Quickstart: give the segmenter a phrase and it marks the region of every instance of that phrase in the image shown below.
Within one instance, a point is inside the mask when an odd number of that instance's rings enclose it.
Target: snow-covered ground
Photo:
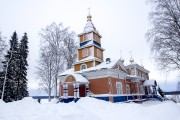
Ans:
[[[67,104],[65,103],[60,103],[56,104],[52,102],[48,103],[39,104],[37,101],[31,98],[26,98],[20,101],[9,103],[5,103],[2,101],[0,101],[0,120],[121,120],[119,119],[128,120],[180,120],[180,105],[178,105],[172,102],[168,101],[164,102],[152,101],[148,101],[141,104],[133,103],[112,103],[87,97],[81,99],[76,103],[72,102]]]

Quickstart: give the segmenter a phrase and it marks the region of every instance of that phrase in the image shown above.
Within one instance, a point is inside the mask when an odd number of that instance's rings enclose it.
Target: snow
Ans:
[[[86,78],[79,74],[69,74],[75,77],[74,78],[76,79],[76,82],[85,83],[89,83],[89,82]]]
[[[113,103],[100,100],[94,98],[84,97],[86,98],[82,98],[76,103],[72,102],[67,104],[65,103],[60,103],[56,104],[53,102],[40,104],[35,100],[31,98],[26,98],[20,101],[13,102],[9,103],[5,103],[1,101],[0,102],[0,120],[113,120],[117,120],[119,119],[132,120],[130,119],[137,120],[180,120],[180,106],[170,101],[162,102],[155,101],[151,101],[145,102],[141,104],[131,103]]]
[[[69,69],[60,74],[60,76],[70,74],[74,73],[74,68],[70,68],[72,69]]]
[[[75,78],[76,82],[83,83],[89,83],[89,82],[86,78],[79,74],[73,73],[69,73],[67,77],[69,76],[73,76]],[[61,82],[65,82],[66,79],[65,79]]]
[[[75,63],[87,62],[91,60],[97,60],[102,61],[100,59],[93,56],[88,56],[88,57],[81,60]]]
[[[105,68],[113,68],[116,64],[117,63],[119,62],[120,65],[123,70],[126,71],[125,67],[123,65],[120,61],[121,60],[114,60],[109,63],[105,63],[107,62],[105,61],[98,65],[97,66],[88,68],[80,71],[74,72],[74,68],[67,70],[64,72],[60,74],[60,76],[65,75],[76,73],[80,73],[89,71],[102,69]],[[91,60],[94,59],[98,59],[92,56],[90,56],[82,60],[85,61]]]
[[[82,71],[78,71],[79,73],[87,71],[97,70],[105,68],[113,68],[116,64],[117,62],[118,64],[119,60],[116,60],[112,61],[110,63],[106,63],[106,61],[105,61],[98,65],[97,66],[85,69]],[[122,64],[121,62],[120,65],[122,68],[122,69],[126,70],[125,69]]]
[[[91,20],[88,20],[86,24],[83,32],[95,31],[96,29],[93,24]]]
[[[155,80],[145,80],[143,84],[143,86],[155,86]]]

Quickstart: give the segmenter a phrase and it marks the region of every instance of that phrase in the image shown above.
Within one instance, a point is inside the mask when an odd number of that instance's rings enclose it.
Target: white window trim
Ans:
[[[80,67],[80,71],[81,70],[87,69],[87,65],[86,64],[82,64]],[[86,67],[82,69],[83,66],[84,66]]]
[[[116,82],[116,88],[117,94],[123,94],[122,85],[122,83],[120,82]],[[120,86],[119,87],[119,85],[120,85]]]

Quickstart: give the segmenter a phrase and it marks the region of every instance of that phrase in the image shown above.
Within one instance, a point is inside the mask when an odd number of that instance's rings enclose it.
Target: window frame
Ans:
[[[123,94],[122,83],[123,82],[116,82],[116,90],[117,94]]]
[[[82,57],[84,57],[88,56],[88,50],[89,52],[88,48],[84,48],[82,51]]]
[[[87,69],[87,65],[85,64],[81,64],[80,69],[81,70]],[[84,66],[86,67],[83,67]]]

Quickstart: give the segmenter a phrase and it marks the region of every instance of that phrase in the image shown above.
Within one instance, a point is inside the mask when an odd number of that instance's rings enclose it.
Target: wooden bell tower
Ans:
[[[83,32],[78,35],[79,39],[78,57],[78,59],[76,63],[75,61],[74,67],[74,71],[78,71],[86,69],[92,67],[94,67],[102,62],[103,62],[103,53],[104,49],[101,46],[101,37],[102,37],[99,33],[94,26],[91,19],[93,17],[89,14],[87,17],[87,22],[84,28]]]

